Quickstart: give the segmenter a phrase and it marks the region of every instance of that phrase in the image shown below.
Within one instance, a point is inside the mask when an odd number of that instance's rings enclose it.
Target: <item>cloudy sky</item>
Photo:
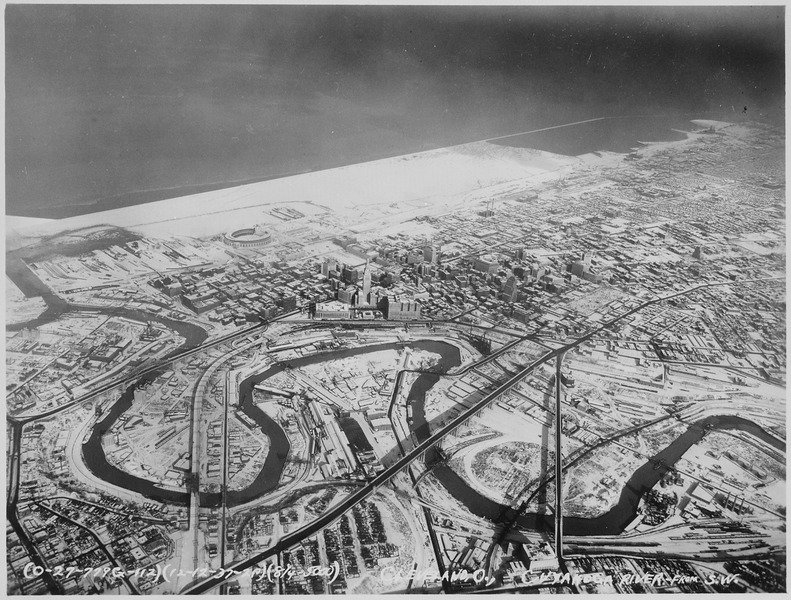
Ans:
[[[721,115],[724,111],[759,119],[782,115],[784,91],[784,7],[637,8],[633,7],[165,6],[80,6],[6,5],[6,139],[7,213],[56,217],[97,206],[179,195],[194,186],[282,175],[437,147],[598,116],[657,114]]]

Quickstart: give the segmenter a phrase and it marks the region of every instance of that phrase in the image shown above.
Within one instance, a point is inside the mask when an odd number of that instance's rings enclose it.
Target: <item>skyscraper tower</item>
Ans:
[[[438,255],[439,254],[436,247],[431,242],[423,247],[424,260],[428,262],[436,264],[437,263]]]
[[[366,261],[366,263],[363,275],[363,282],[362,297],[359,303],[367,305],[369,301],[369,297],[371,289],[371,274],[369,261]]]

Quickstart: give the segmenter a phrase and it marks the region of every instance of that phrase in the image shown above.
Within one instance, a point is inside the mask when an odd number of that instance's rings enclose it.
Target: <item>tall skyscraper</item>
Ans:
[[[321,272],[323,276],[328,276],[330,272],[336,270],[338,265],[336,260],[331,258],[326,258],[322,263],[321,268]]]
[[[436,247],[433,244],[424,246],[423,251],[424,260],[431,263],[437,263],[439,253]]]
[[[368,304],[371,287],[371,273],[369,261],[366,261],[365,269],[363,275],[363,284],[362,297],[360,301],[361,304]]]

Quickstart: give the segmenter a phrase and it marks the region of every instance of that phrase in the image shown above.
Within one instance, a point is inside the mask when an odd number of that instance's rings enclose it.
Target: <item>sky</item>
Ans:
[[[54,217],[184,194],[192,186],[237,182],[301,172],[438,147],[599,116],[662,114],[720,115],[724,111],[761,119],[784,115],[784,7],[507,7],[112,5],[7,5],[5,13],[6,71],[6,214]]]

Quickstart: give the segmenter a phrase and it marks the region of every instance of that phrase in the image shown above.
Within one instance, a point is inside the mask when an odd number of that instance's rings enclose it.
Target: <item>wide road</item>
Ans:
[[[250,557],[223,567],[228,570],[244,571],[288,549],[303,540],[314,535],[337,520],[353,507],[367,498],[399,472],[454,430],[528,375],[536,368],[585,343],[592,337],[623,319],[649,306],[709,287],[725,285],[735,285],[769,279],[781,279],[785,277],[774,277],[747,280],[707,283],[645,301],[620,315],[613,318],[576,340],[549,352],[523,369],[467,410],[463,412],[418,445],[413,450],[368,482],[364,488],[352,494],[320,517],[307,525],[282,538],[274,545]],[[221,584],[222,579],[206,579],[189,585],[183,589],[181,593],[192,594],[201,594]]]
[[[562,435],[562,361],[565,353],[559,353],[556,358],[555,391],[556,408],[555,413],[555,501],[555,550],[557,559],[562,570],[567,572],[563,556],[563,474]]]

